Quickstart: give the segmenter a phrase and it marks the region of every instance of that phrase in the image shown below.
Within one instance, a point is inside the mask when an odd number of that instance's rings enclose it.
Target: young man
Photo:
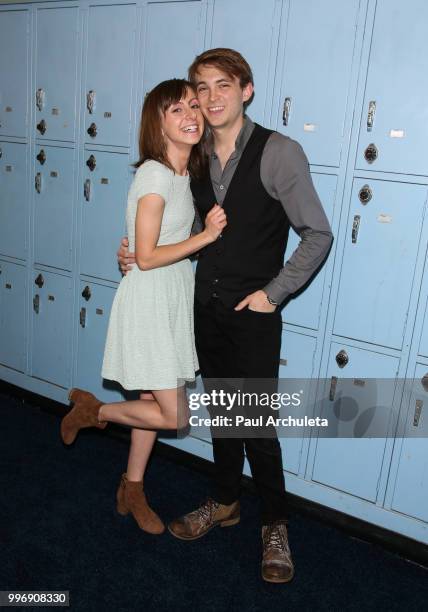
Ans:
[[[206,51],[197,57],[189,69],[189,79],[195,84],[200,105],[210,129],[208,151],[210,171],[205,180],[191,183],[199,216],[203,219],[216,201],[225,208],[228,225],[218,240],[200,253],[196,274],[195,297],[195,335],[201,373],[204,379],[217,378],[274,379],[278,378],[282,325],[279,305],[308,281],[325,259],[332,242],[331,228],[313,186],[306,157],[300,145],[294,140],[253,123],[243,112],[253,96],[253,77],[248,62],[235,50],[219,48]],[[200,508],[172,522],[168,529],[177,538],[192,540],[201,537],[216,525],[228,526],[239,522],[239,492],[245,453],[262,502],[263,578],[271,582],[289,582],[294,574],[286,527],[286,503],[281,448],[276,436],[268,438],[212,438],[216,471],[214,493]],[[290,223],[302,238],[296,250],[283,266],[284,256]],[[133,258],[124,239],[118,254],[122,270],[126,271]]]

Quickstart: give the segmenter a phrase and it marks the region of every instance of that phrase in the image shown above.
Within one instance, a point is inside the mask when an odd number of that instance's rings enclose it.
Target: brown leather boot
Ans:
[[[224,505],[209,498],[199,508],[179,518],[172,521],[168,526],[169,531],[177,538],[187,540],[193,540],[201,537],[214,527],[218,526],[225,527],[237,524],[240,520],[240,505],[238,500],[230,505]]]
[[[107,426],[107,421],[98,421],[98,413],[102,403],[91,393],[74,387],[69,393],[69,400],[74,403],[74,408],[61,420],[61,435],[63,442],[67,445],[72,444],[81,428],[92,427],[103,429]]]
[[[117,509],[118,513],[124,516],[131,512],[140,528],[145,531],[152,534],[160,534],[164,532],[165,528],[164,524],[157,514],[149,507],[143,488],[143,481],[128,481],[126,474],[123,474],[117,493]]]
[[[283,583],[291,581],[294,575],[294,567],[288,542],[288,536],[285,521],[278,521],[269,525],[262,526],[263,553],[262,568],[262,576],[265,581],[276,583]]]

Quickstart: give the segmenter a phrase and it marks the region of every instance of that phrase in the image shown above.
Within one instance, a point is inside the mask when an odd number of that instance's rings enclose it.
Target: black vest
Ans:
[[[223,205],[227,218],[227,225],[221,237],[200,252],[196,272],[195,296],[201,303],[207,303],[212,296],[217,297],[228,307],[232,307],[249,294],[264,287],[277,275],[283,266],[284,256],[290,224],[287,216],[280,202],[269,195],[263,186],[260,175],[261,159],[266,142],[272,132],[256,124],[243,152],[228,189]],[[208,172],[206,178],[199,180],[192,180],[191,187],[195,202],[202,220],[216,202],[215,192]]]

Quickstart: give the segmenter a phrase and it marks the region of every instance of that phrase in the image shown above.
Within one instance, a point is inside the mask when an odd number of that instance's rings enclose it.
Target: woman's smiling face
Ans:
[[[171,105],[162,116],[162,128],[167,146],[169,142],[178,145],[186,144],[191,145],[197,144],[201,138],[204,130],[204,120],[196,94],[192,89],[187,88],[185,96],[178,102]]]

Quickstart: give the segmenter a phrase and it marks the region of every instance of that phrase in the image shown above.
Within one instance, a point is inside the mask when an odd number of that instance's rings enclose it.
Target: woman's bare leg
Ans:
[[[135,481],[139,482],[143,479],[147,464],[158,433],[156,431],[133,428],[131,432],[131,441],[126,475],[129,481]],[[154,397],[146,392],[140,393],[140,400],[145,400],[154,401]]]
[[[187,404],[187,400],[184,386],[177,389],[158,390],[152,391],[155,401],[147,400],[137,400],[114,403],[104,404],[100,407],[97,420],[113,422],[131,427],[156,430],[161,429],[175,429],[186,426]]]

